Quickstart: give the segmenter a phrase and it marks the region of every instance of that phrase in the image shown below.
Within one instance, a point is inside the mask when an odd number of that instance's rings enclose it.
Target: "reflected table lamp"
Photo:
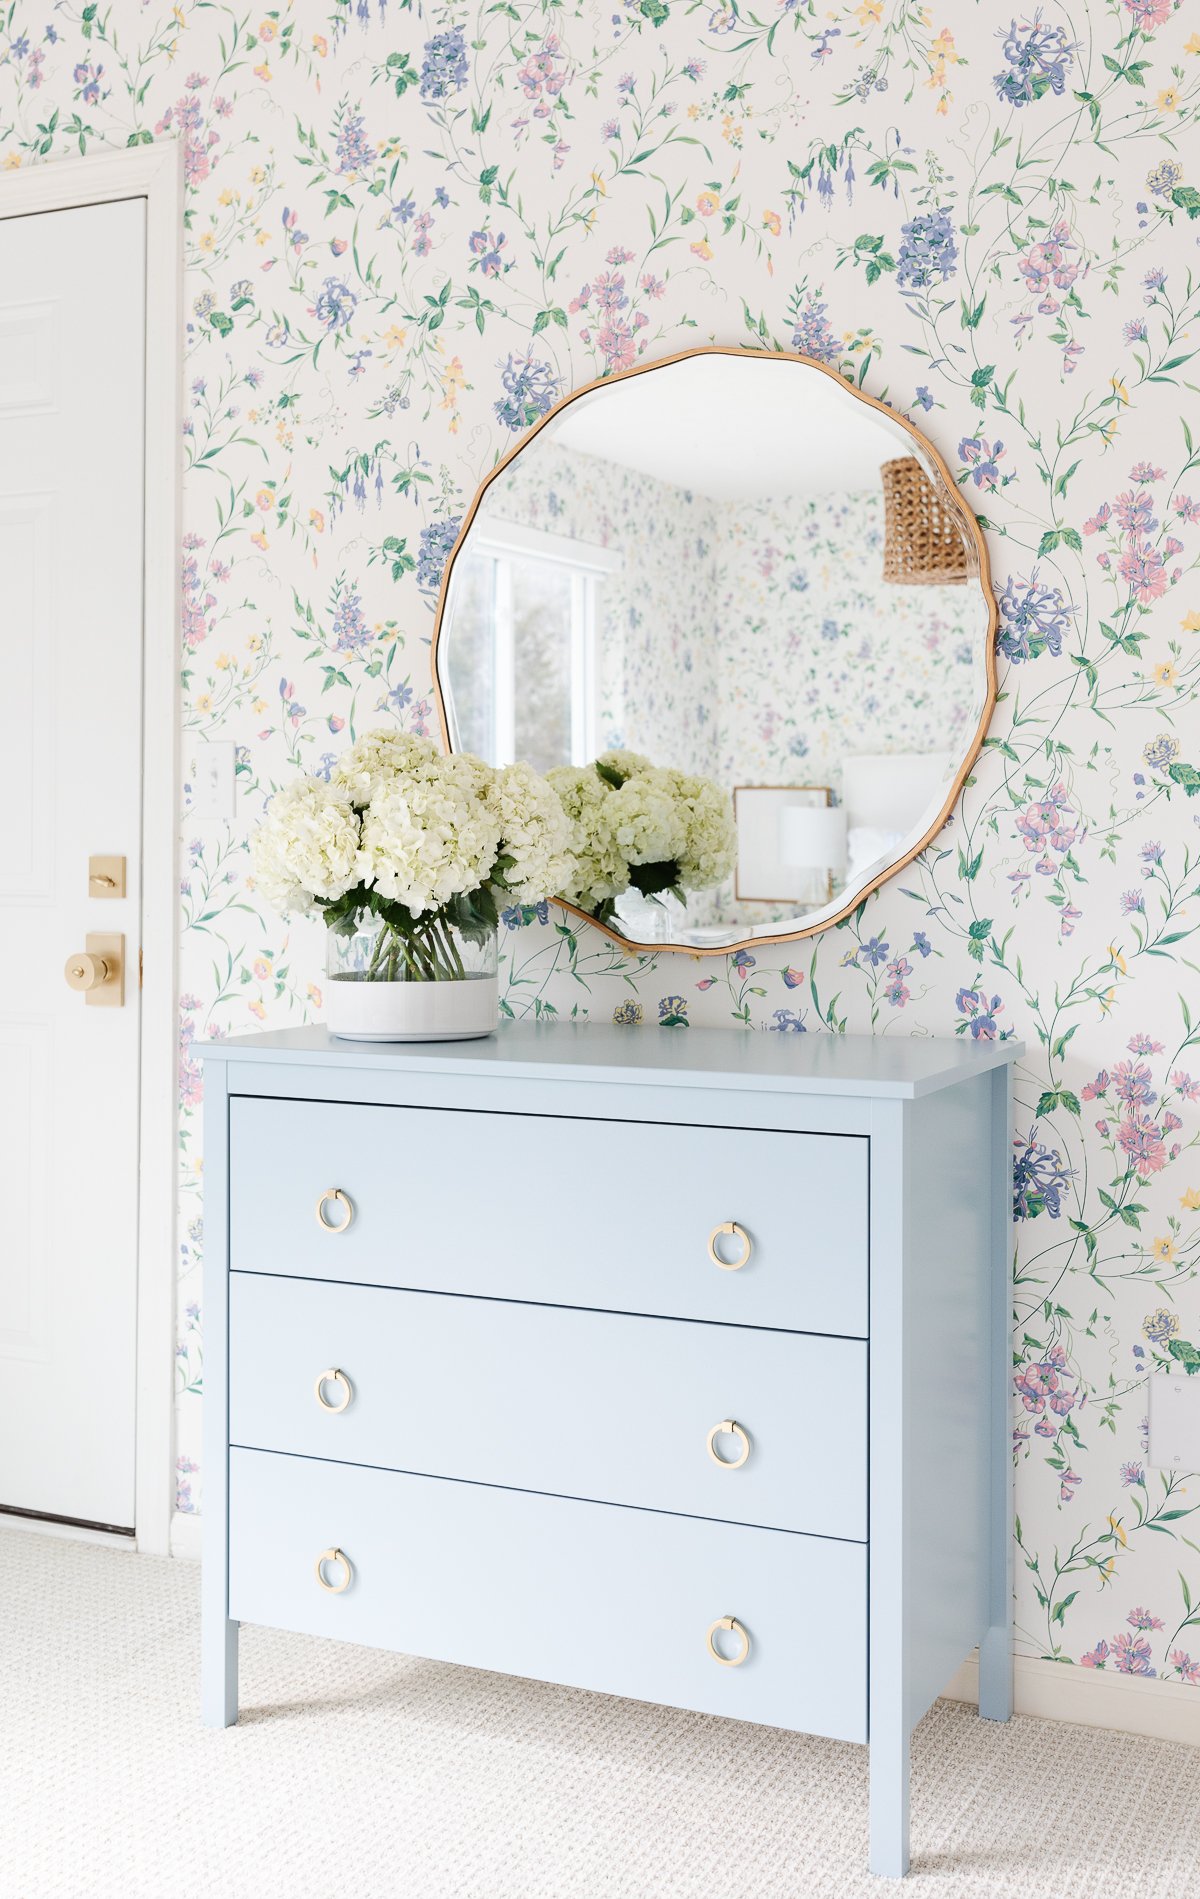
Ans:
[[[830,898],[836,881],[844,877],[847,858],[847,815],[844,807],[828,805],[818,806],[789,805],[779,813],[779,861],[793,867],[824,871],[828,877]]]

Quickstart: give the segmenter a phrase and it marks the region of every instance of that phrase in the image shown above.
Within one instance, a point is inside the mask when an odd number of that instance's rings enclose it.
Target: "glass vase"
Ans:
[[[494,930],[481,939],[467,939],[442,914],[424,918],[412,933],[398,930],[371,912],[362,911],[351,934],[327,932],[325,1004],[329,1032],[345,1039],[406,1042],[473,1038],[491,1033],[498,1025],[497,944]]]

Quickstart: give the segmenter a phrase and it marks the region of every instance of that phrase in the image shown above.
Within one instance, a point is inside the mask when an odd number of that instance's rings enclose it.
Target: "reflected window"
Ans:
[[[446,634],[453,746],[502,765],[522,759],[542,773],[558,765],[588,763],[597,753],[597,655],[598,595],[605,574],[621,564],[602,549],[514,525],[490,523],[455,567],[453,608]]]

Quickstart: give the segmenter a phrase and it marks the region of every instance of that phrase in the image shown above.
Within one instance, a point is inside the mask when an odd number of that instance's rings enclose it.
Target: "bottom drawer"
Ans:
[[[842,1739],[866,1740],[866,1548],[852,1543],[237,1448],[230,1453],[230,1617]],[[735,1616],[749,1637],[749,1654],[741,1666],[721,1666],[707,1650],[708,1630],[724,1616]],[[317,1583],[316,1559],[327,1547],[343,1550],[353,1571],[348,1588],[334,1595]],[[717,1631],[713,1642],[731,1655],[738,1651],[739,1635]],[[345,1570],[327,1563],[325,1580],[340,1583]]]

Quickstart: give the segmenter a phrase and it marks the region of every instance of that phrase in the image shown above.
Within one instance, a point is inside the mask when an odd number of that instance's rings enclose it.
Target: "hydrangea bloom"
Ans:
[[[940,208],[935,211],[918,215],[902,226],[896,276],[898,286],[903,290],[920,290],[945,281],[954,273],[958,255],[950,211]]]
[[[336,901],[360,879],[360,820],[344,788],[306,776],[274,793],[264,821],[251,839],[251,859],[257,887],[272,905],[286,913],[301,914],[313,907],[314,900]]]

